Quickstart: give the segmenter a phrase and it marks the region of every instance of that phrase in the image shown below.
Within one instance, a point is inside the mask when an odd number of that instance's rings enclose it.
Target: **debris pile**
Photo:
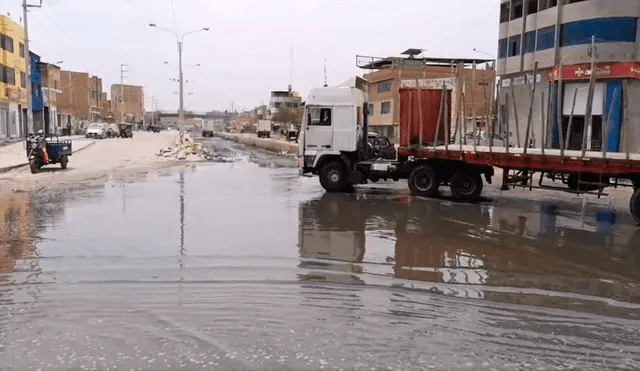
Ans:
[[[174,147],[168,147],[160,150],[158,156],[166,158],[191,161],[208,160],[212,160],[214,157],[211,151],[203,147],[202,143],[196,143],[190,135],[184,135],[182,144],[178,138]]]

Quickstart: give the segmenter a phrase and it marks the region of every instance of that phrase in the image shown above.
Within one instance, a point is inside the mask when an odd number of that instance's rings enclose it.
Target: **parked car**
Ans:
[[[91,123],[87,128],[85,137],[89,138],[104,139],[106,136],[107,129],[106,126],[100,123]]]

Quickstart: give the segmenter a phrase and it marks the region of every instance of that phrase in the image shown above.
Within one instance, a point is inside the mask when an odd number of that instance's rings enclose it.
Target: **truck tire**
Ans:
[[[440,184],[440,182],[433,168],[425,165],[421,165],[412,170],[408,180],[408,184],[410,191],[413,196],[426,197],[433,197],[437,195]]]
[[[453,175],[450,181],[450,187],[453,198],[461,200],[473,201],[478,199],[482,192],[483,188],[483,183],[480,174],[475,172],[463,171],[459,171]]]
[[[321,186],[328,192],[345,192],[351,187],[347,179],[347,174],[342,163],[335,161],[330,161],[322,166],[319,175]]]
[[[640,225],[640,188],[637,188],[631,197],[630,202],[630,211],[636,222]]]

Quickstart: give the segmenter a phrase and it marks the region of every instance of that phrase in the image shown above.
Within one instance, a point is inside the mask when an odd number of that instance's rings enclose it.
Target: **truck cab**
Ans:
[[[334,184],[329,188],[336,191],[344,190],[347,186],[347,178],[350,163],[358,160],[358,147],[362,137],[365,102],[365,92],[355,87],[324,87],[312,89],[306,102],[301,130],[299,137],[299,153],[301,160],[301,172],[320,175],[323,188],[327,185],[323,179],[323,175],[328,177]]]

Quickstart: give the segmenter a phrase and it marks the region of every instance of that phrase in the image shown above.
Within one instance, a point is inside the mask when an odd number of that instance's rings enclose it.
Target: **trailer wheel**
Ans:
[[[335,161],[331,161],[323,165],[319,173],[320,182],[323,188],[328,192],[345,192],[350,188],[350,184],[347,180],[347,175],[343,165],[339,162]]]
[[[422,197],[434,197],[438,192],[440,182],[433,168],[429,166],[423,165],[413,169],[409,177],[408,182],[409,188],[412,195]]]
[[[452,196],[457,199],[473,201],[477,199],[480,195],[483,189],[483,183],[480,174],[474,172],[460,171],[453,175],[450,181],[450,185]]]
[[[634,192],[630,200],[630,211],[632,215],[638,224],[640,224],[640,188],[639,188],[634,191]]]

